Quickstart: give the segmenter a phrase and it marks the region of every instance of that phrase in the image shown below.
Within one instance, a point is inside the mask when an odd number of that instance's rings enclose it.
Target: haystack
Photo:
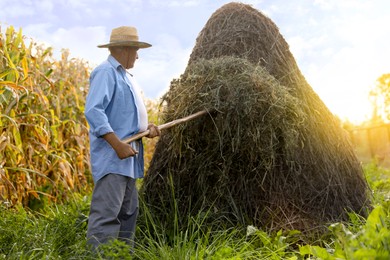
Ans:
[[[210,111],[206,116],[164,131],[158,143],[141,192],[153,212],[164,222],[172,223],[172,214],[178,214],[180,223],[185,223],[189,216],[195,216],[201,211],[207,212],[214,219],[224,220],[230,224],[250,224],[265,228],[278,228],[308,230],[333,221],[347,220],[349,211],[363,214],[368,204],[366,183],[359,161],[356,157],[347,135],[336,119],[303,77],[286,42],[273,22],[259,11],[247,5],[239,3],[230,3],[223,6],[214,13],[198,36],[186,70],[180,78],[172,81],[169,91],[164,96],[164,120],[169,121],[186,116],[201,110]]]

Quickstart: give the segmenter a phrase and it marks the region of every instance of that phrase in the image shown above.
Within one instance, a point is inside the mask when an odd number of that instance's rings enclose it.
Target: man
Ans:
[[[108,48],[110,52],[108,59],[93,70],[90,76],[90,89],[86,100],[85,115],[89,124],[90,148],[92,173],[95,186],[92,196],[87,235],[88,242],[95,249],[102,243],[106,243],[111,239],[119,239],[131,244],[133,243],[138,213],[138,192],[135,185],[137,177],[142,179],[144,172],[142,140],[134,141],[130,145],[120,140],[148,129],[150,133],[147,137],[152,138],[161,134],[159,130],[154,124],[148,124],[147,112],[138,87],[131,75],[127,75],[127,69],[133,68],[135,61],[138,57],[137,51],[142,48],[152,47],[148,43],[139,41],[137,31],[134,27],[123,26],[112,30],[109,43],[97,47]]]

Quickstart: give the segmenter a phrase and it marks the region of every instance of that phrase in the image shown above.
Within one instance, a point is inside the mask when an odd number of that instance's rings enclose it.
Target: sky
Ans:
[[[58,57],[62,49],[68,49],[72,57],[84,60],[94,67],[106,59],[109,51],[96,46],[108,42],[112,28],[124,25],[136,26],[141,41],[151,43],[153,48],[139,50],[139,58],[131,71],[143,89],[145,97],[152,99],[158,99],[168,90],[171,80],[180,76],[184,71],[198,35],[214,12],[225,4],[232,1],[213,0],[43,0],[0,0],[0,25],[2,34],[7,26],[13,26],[17,29],[21,28],[24,35],[53,48]],[[370,104],[368,98],[369,89],[375,86],[376,79],[386,73],[390,73],[390,0],[250,0],[241,2],[250,5],[268,16],[278,27],[280,32],[287,42],[303,75],[331,111],[343,119],[348,119],[353,122],[360,122],[370,115]]]

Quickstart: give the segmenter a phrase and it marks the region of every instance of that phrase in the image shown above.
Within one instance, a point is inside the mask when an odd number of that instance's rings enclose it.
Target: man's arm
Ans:
[[[117,155],[120,159],[124,159],[135,155],[139,152],[137,151],[135,151],[131,146],[131,145],[121,141],[113,131],[102,136],[112,147],[115,151]]]

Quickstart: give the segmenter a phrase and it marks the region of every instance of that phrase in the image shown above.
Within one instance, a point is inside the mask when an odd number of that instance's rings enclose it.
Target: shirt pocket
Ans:
[[[134,101],[133,95],[128,84],[122,79],[121,78],[118,82],[118,99],[120,100],[117,100],[121,107],[121,112],[126,114],[133,113],[134,113],[135,110]]]

